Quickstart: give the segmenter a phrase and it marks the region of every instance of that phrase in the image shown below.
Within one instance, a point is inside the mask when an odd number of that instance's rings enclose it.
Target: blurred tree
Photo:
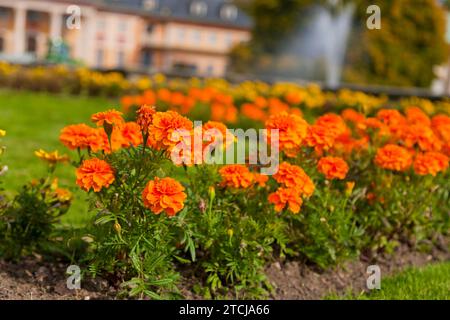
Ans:
[[[358,16],[363,20],[352,37],[347,56],[347,66],[345,74],[345,80],[352,82],[425,87],[429,86],[434,77],[433,67],[445,61],[448,55],[448,47],[445,41],[445,10],[434,0],[397,0],[393,1],[378,1],[381,11],[381,30],[369,30],[364,26],[368,15]],[[365,12],[364,6],[360,5],[359,13]]]
[[[305,7],[315,2],[312,0],[234,0],[253,20],[252,37],[248,43],[244,44],[239,44],[231,50],[230,58],[231,62],[231,70],[235,72],[265,72],[266,67],[272,65],[282,42],[286,40],[296,29],[300,22],[299,15]]]
[[[252,17],[253,21],[252,39],[251,43],[254,49],[268,53],[275,53],[278,47],[278,44],[292,32],[293,32],[298,23],[299,13],[305,6],[314,2],[311,0],[238,0],[237,2],[243,10]]]
[[[433,78],[433,66],[441,63],[447,59],[448,50],[445,40],[445,19],[443,7],[435,0],[392,0],[376,1],[381,9],[382,26],[380,30],[369,30],[366,26],[367,15],[366,11],[368,4],[365,0],[346,0],[343,2],[354,2],[357,7],[353,32],[348,48],[344,81],[364,83],[397,85],[402,86],[429,86]],[[238,5],[253,18],[252,40],[244,45],[240,44],[231,51],[232,70],[238,72],[267,72],[267,68],[262,68],[263,64],[267,66],[267,61],[272,61],[272,67],[274,67],[280,45],[296,30],[304,23],[308,23],[307,7],[313,5],[328,5],[333,2],[340,2],[329,0],[316,1],[308,0],[237,0]]]

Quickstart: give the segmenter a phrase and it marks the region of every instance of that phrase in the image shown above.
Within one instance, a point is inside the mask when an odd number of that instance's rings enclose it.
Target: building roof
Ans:
[[[238,8],[229,0],[97,0],[96,2],[106,9],[111,9],[115,10],[132,12],[137,14],[164,19],[172,19],[183,20],[188,22],[212,24],[217,25],[221,25],[230,27],[247,28],[251,28],[251,20],[243,11]],[[228,7],[228,20],[226,17],[226,11]]]

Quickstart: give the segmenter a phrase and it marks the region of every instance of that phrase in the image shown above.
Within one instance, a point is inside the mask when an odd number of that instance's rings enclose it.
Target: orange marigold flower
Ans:
[[[101,151],[105,151],[106,153],[110,153],[111,151],[107,135],[105,131],[102,127],[98,128],[93,128],[93,132],[89,139],[88,140],[88,147],[94,152]],[[116,140],[114,138],[112,142],[114,151],[120,148],[120,146],[113,142]],[[115,130],[114,128],[113,132],[113,134]]]
[[[269,179],[270,178],[266,175],[265,175],[258,173],[253,173],[253,178],[256,183],[261,187],[265,187],[267,182]]]
[[[113,109],[103,112],[99,112],[91,116],[91,120],[99,126],[103,126],[104,124],[113,125],[120,125],[124,123],[124,119],[122,117],[122,112]]]
[[[376,118],[370,117],[364,121],[364,125],[366,128],[367,129],[374,129],[378,130],[378,135],[381,136],[389,136],[390,134],[389,128],[382,122]]]
[[[252,120],[258,121],[262,121],[266,118],[266,114],[265,111],[253,104],[249,103],[244,103],[241,107],[241,113],[248,118]]]
[[[305,140],[308,146],[313,147],[317,153],[321,154],[325,150],[329,149],[334,145],[335,138],[327,128],[322,126],[314,125],[308,128],[308,133]]]
[[[450,157],[450,141],[449,141],[445,143],[444,142],[441,152]]]
[[[309,197],[313,194],[315,187],[312,181],[308,175],[304,171],[301,167],[287,163],[288,162],[284,162],[279,165],[278,172],[273,176],[275,180],[279,183],[284,185],[289,188],[294,188],[303,194]]]
[[[336,157],[324,157],[319,160],[317,165],[318,171],[324,174],[328,180],[335,179],[345,179],[347,173],[349,168],[346,162],[342,158]]]
[[[72,150],[79,148],[81,149],[88,148],[93,138],[96,138],[96,133],[95,129],[90,127],[85,124],[78,124],[74,125],[65,126],[61,131],[59,139],[66,147]]]
[[[77,179],[76,182],[83,190],[88,191],[92,188],[95,192],[99,192],[102,188],[106,188],[115,181],[114,172],[112,167],[105,161],[97,158],[91,158],[93,159],[84,160],[81,165],[76,171],[76,175]]]
[[[152,124],[149,129],[149,131],[151,138],[157,145],[156,147],[159,149],[170,149],[178,143],[180,139],[180,135],[175,134],[176,130],[186,130],[190,131],[193,127],[193,123],[188,119],[182,116],[178,113],[174,111],[169,111],[165,112],[156,112],[153,116]]]
[[[442,143],[430,127],[424,126],[426,125],[417,124],[406,127],[401,133],[400,137],[404,142],[405,146],[412,147],[417,144],[422,151],[439,151],[442,147]]]
[[[125,110],[127,112],[133,104],[134,102],[134,97],[132,96],[123,96],[120,100],[121,105],[124,111]]]
[[[306,137],[308,132],[308,123],[304,119],[299,116],[282,112],[282,113],[271,115],[265,124],[267,131],[267,136],[269,143],[271,138],[271,129],[279,129],[279,148],[285,152],[287,156],[291,157],[295,156],[302,143]]]
[[[304,99],[303,95],[301,92],[297,91],[290,91],[286,93],[284,97],[287,102],[292,105],[297,105],[301,103]]]
[[[450,141],[450,117],[446,115],[441,114],[434,116],[431,120],[431,124],[432,128],[436,133],[444,142],[449,143]]]
[[[406,118],[409,124],[418,124],[424,126],[429,126],[431,125],[431,121],[427,114],[418,107],[409,107],[407,108],[406,109]]]
[[[207,139],[209,141],[208,145],[214,142],[215,140],[214,136],[210,137],[208,135],[208,130],[211,130],[210,133],[214,133],[216,129],[217,130],[222,134],[222,139],[223,143],[225,146],[229,146],[231,144],[235,141],[235,137],[228,129],[226,125],[220,122],[214,121],[209,121],[204,124],[202,128],[203,132],[203,138]]]
[[[211,119],[215,121],[220,121],[224,120],[226,113],[226,106],[223,105],[219,103],[212,103],[210,109],[211,107]]]
[[[378,149],[375,158],[375,164],[380,167],[386,169],[397,171],[404,171],[408,169],[411,165],[412,161],[412,156],[410,152],[406,148],[396,145],[392,144],[388,144],[383,147]]]
[[[233,105],[228,105],[225,110],[226,111],[224,119],[225,122],[230,123],[234,123],[237,121],[238,109]]]
[[[381,121],[376,118],[372,117],[369,117],[365,119],[364,124],[369,128],[378,129],[382,129],[384,125]]]
[[[142,105],[137,111],[137,118],[136,122],[140,127],[143,132],[148,132],[148,130],[152,123],[153,116],[156,112],[155,107],[147,105]]]
[[[162,101],[165,102],[170,102],[171,96],[171,91],[169,89],[165,88],[159,88],[157,92],[157,98]]]
[[[121,147],[129,147],[130,145],[137,146],[142,144],[142,135],[140,127],[136,122],[127,122],[121,126],[114,128],[112,135],[112,144],[114,150],[118,149]]]
[[[407,124],[406,118],[402,115],[399,111],[390,109],[382,109],[384,110],[380,110],[377,114],[377,118],[387,126],[392,134],[396,134],[400,131],[404,129]]]
[[[257,96],[253,101],[254,105],[259,108],[266,108],[268,103],[266,98],[262,96]]]
[[[156,97],[155,93],[151,90],[145,90],[143,94],[143,100],[144,104],[149,105],[154,105],[156,102]]]
[[[288,104],[284,103],[278,99],[274,98],[270,98],[272,99],[269,99],[269,104],[268,111],[269,115],[273,115],[282,113],[286,112],[287,113],[289,112],[290,108]]]
[[[276,192],[272,193],[268,196],[268,202],[275,204],[275,211],[278,212],[282,211],[287,205],[290,211],[295,214],[299,213],[303,201],[301,197],[300,193],[297,189],[293,188],[278,188]]]
[[[253,175],[246,166],[237,164],[238,165],[227,165],[221,168],[219,172],[222,178],[222,186],[225,186],[235,188],[248,188],[254,181]]]
[[[184,188],[179,182],[172,178],[168,177],[161,179],[155,176],[155,179],[148,182],[143,191],[142,195],[144,206],[150,209],[155,214],[160,214],[163,210],[169,216],[174,216],[178,212],[183,209],[185,200],[187,196]]]
[[[357,140],[350,135],[345,134],[338,137],[335,141],[333,147],[334,154],[339,154],[350,155],[354,151],[358,151],[367,149],[369,145],[370,140],[368,136],[363,136]]]
[[[356,110],[350,108],[346,108],[348,109],[343,110],[341,114],[342,118],[347,121],[355,123],[364,123],[366,120],[365,116],[361,113],[356,111]]]
[[[397,110],[391,109],[383,109],[379,111],[378,112],[376,116],[376,117],[385,124],[390,127],[394,127],[406,124],[406,120],[404,116]]]
[[[331,113],[329,113],[319,117],[315,122],[316,127],[317,126],[321,126],[326,128],[334,138],[336,138],[341,135],[347,133],[348,129],[343,119],[339,115]]]
[[[413,165],[415,173],[419,175],[425,175],[430,174],[434,176],[439,172],[444,172],[447,170],[449,163],[449,158],[445,155],[439,152],[428,152],[422,153],[417,154]]]
[[[232,96],[224,93],[218,92],[217,91],[213,98],[214,102],[221,103],[219,104],[229,105],[233,104],[233,100],[234,100]]]

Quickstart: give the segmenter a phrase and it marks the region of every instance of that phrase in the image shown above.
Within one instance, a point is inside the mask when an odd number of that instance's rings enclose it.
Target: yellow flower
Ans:
[[[120,234],[121,232],[121,225],[117,222],[114,223],[114,228],[116,232]]]
[[[346,188],[345,192],[346,196],[350,196],[351,195],[355,185],[355,182],[353,181],[350,181],[346,182]]]
[[[4,137],[6,135],[6,131],[5,130],[1,130],[0,128],[0,137]]]
[[[51,164],[55,164],[59,162],[67,162],[69,159],[70,158],[66,155],[60,155],[57,150],[54,151],[49,153],[41,149],[37,151],[35,151],[35,155],[39,158],[50,163]]]
[[[58,188],[58,178],[54,178],[51,184],[50,185],[50,189],[54,191],[55,190]]]
[[[54,192],[55,195],[57,199],[61,202],[68,202],[72,200],[72,194],[69,190],[61,188],[57,188]]]
[[[214,199],[215,197],[215,190],[214,186],[210,186],[208,189],[208,193],[211,199]]]

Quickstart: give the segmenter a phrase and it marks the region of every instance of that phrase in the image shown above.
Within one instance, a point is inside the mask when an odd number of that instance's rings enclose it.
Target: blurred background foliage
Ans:
[[[410,0],[380,1],[376,3],[381,8],[381,30],[369,30],[366,26],[367,18],[371,15],[366,13],[368,5],[373,4],[362,0],[341,1],[341,5],[350,2],[354,3],[356,7],[345,63],[343,82],[355,82],[363,84],[376,84],[400,86],[428,87],[435,76],[432,68],[443,63],[448,59],[448,46],[445,40],[446,27],[444,7],[434,0]],[[298,57],[288,57],[283,50],[286,46],[286,42],[293,41],[292,35],[310,21],[311,17],[309,9],[318,5],[330,6],[331,1],[291,0],[237,0],[238,4],[254,19],[251,42],[238,45],[231,52],[232,71],[261,74],[275,74],[281,70],[292,70],[298,62]]]

